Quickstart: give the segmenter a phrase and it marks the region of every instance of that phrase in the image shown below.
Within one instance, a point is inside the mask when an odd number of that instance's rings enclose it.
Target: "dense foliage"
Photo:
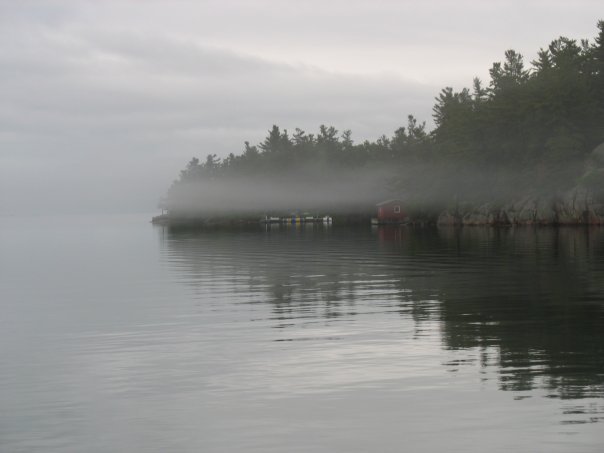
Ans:
[[[604,141],[604,21],[598,21],[599,33],[593,42],[560,37],[539,51],[537,59],[527,67],[521,54],[513,50],[506,51],[504,61],[492,64],[488,85],[475,77],[472,89],[465,88],[458,92],[447,86],[438,95],[433,110],[435,128],[430,132],[410,114],[406,126],[398,128],[391,137],[382,136],[377,141],[354,144],[349,130],[339,133],[335,128],[322,125],[316,135],[296,128],[293,134],[274,125],[262,143],[254,146],[246,142],[243,153],[220,159],[210,153],[204,162],[194,159],[190,161],[170,191],[184,183],[201,179],[226,178],[243,175],[247,177],[270,177],[290,171],[301,171],[316,176],[334,175],[341,170],[365,171],[374,168],[394,169],[383,182],[394,193],[426,193],[469,198],[471,193],[486,197],[502,197],[514,192],[565,190],[582,182],[596,188],[603,183],[604,172],[590,157],[591,150]]]

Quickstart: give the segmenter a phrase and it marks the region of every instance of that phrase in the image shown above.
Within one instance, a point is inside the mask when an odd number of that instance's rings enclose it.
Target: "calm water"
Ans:
[[[147,217],[2,219],[0,233],[0,452],[446,452],[601,452],[604,448],[604,229],[455,229],[432,230],[319,227],[234,231],[176,230],[150,226]]]

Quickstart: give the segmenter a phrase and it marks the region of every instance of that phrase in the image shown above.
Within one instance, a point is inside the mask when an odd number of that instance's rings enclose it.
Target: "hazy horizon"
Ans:
[[[0,198],[1,216],[28,213],[150,211],[192,156],[239,154],[245,141],[259,143],[273,124],[292,131],[296,126],[314,134],[321,123],[352,131],[356,143],[392,134],[412,114],[431,128],[433,99],[444,86],[469,87],[475,75],[488,82],[488,69],[509,47],[518,50],[529,63],[539,49],[561,34],[574,39],[593,38],[601,9],[600,2],[457,2],[431,1],[419,5],[409,2],[273,2],[269,1],[189,2],[73,2],[69,1],[0,2],[0,21],[4,38],[0,47],[3,106],[0,139]]]

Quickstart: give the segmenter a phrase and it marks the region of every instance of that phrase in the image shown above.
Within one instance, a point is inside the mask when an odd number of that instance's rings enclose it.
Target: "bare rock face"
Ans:
[[[586,214],[586,223],[593,225],[604,225],[604,203],[600,203],[593,201],[587,205]]]
[[[500,212],[501,211],[497,210],[495,211],[489,211],[487,215],[487,224],[492,225],[499,224]]]
[[[602,143],[594,149],[590,154],[590,158],[594,164],[600,166],[604,166],[604,143]]]
[[[454,209],[443,212],[438,218],[437,223],[441,225],[591,225],[604,225],[604,142],[591,151],[585,167],[585,171],[575,188],[565,193],[550,197],[535,195],[528,195],[522,198],[511,201],[502,206],[497,206],[492,204],[472,205],[460,203]]]
[[[602,202],[597,200],[590,192],[581,189],[577,189],[565,195],[558,204],[558,223],[562,225],[590,224],[593,225],[604,225],[604,207]]]
[[[537,217],[537,201],[534,199],[528,199],[520,208],[517,215],[515,220],[515,224],[532,224],[536,223]]]
[[[447,210],[440,214],[437,221],[439,225],[578,225],[586,224],[597,225],[604,225],[604,203],[596,201],[588,191],[577,188],[557,198],[530,196],[507,204],[501,207],[490,204],[458,207],[454,210]]]
[[[489,213],[488,207],[482,206],[474,209],[464,214],[461,222],[465,225],[485,225],[489,223],[488,221],[490,212]]]

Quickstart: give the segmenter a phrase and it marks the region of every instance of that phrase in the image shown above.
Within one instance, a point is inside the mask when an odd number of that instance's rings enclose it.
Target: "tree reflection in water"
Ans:
[[[161,230],[163,252],[176,272],[186,274],[188,283],[194,286],[228,275],[233,279],[233,288],[249,303],[270,304],[274,326],[285,329],[299,323],[320,320],[331,322],[375,312],[394,313],[413,319],[420,334],[423,322],[436,322],[440,330],[442,349],[477,352],[482,367],[496,367],[500,389],[519,391],[545,389],[552,398],[604,397],[604,230],[583,228],[526,228],[507,229],[485,228],[442,229],[313,227],[262,227],[237,230],[202,230],[190,228],[166,228]],[[468,357],[443,364],[453,371],[476,359]]]

